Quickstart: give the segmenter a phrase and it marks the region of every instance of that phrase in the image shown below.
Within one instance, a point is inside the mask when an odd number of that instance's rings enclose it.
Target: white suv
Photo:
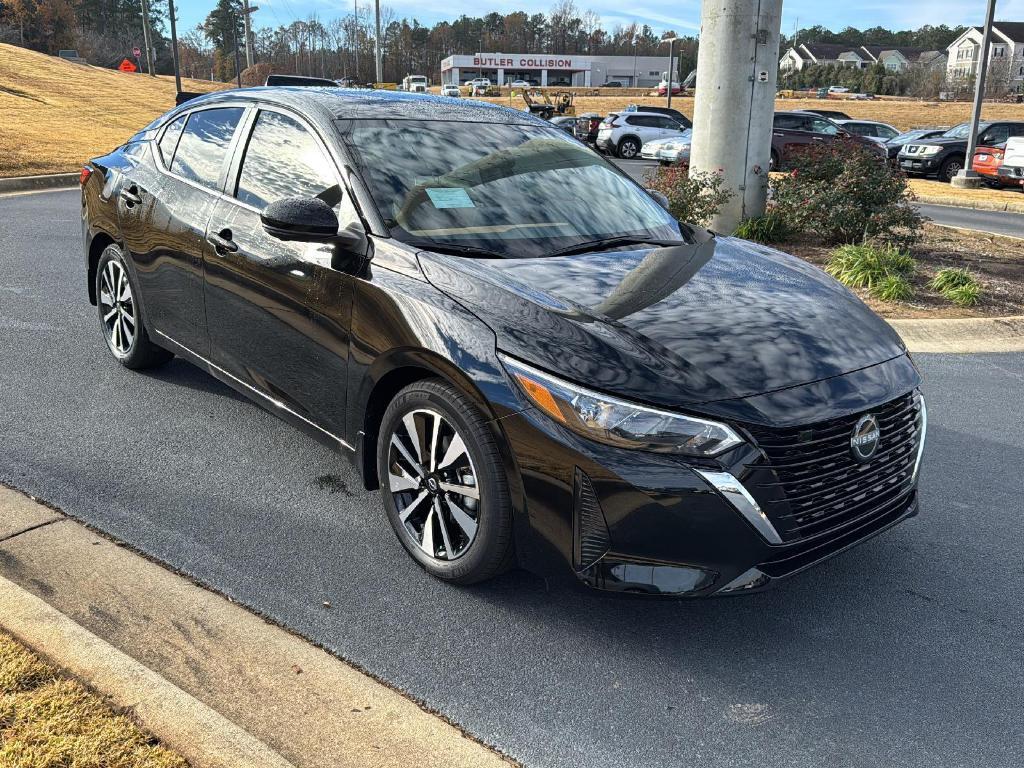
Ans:
[[[666,115],[639,111],[610,115],[602,122],[597,133],[596,144],[599,150],[615,154],[622,158],[628,159],[637,157],[642,147],[646,142],[666,138],[681,137],[687,127],[676,119]]]

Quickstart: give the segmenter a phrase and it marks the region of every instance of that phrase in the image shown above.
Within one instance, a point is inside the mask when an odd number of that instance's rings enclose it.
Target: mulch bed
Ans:
[[[952,318],[1024,315],[1024,241],[993,235],[965,232],[932,225],[925,225],[923,241],[911,250],[918,267],[911,279],[914,290],[914,297],[906,302],[886,302],[875,299],[865,290],[854,290],[874,311],[886,318]],[[927,287],[938,270],[947,267],[966,267],[981,282],[984,292],[976,307],[965,308],[957,306]],[[780,245],[780,250],[794,254],[820,267],[824,267],[833,248],[804,241]]]

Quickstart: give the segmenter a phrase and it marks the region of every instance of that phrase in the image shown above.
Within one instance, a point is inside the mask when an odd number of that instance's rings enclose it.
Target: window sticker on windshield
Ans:
[[[428,188],[425,190],[435,208],[439,209],[458,208],[474,208],[475,206],[473,202],[470,198],[465,188],[457,187],[446,187],[442,188]]]

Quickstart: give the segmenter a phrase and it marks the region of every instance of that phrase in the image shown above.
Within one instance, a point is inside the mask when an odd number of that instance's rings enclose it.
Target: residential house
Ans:
[[[836,44],[804,43],[790,48],[780,60],[780,71],[798,70],[813,64],[829,64],[847,66],[860,69],[866,69],[877,63],[881,63],[888,71],[901,72],[913,66],[934,66],[936,61],[945,63],[945,53],[910,47],[890,47],[879,45],[856,46],[849,44]]]
[[[990,42],[989,65],[989,72],[994,76],[1005,78],[1007,87],[1019,90],[1024,86],[1024,22],[1006,22],[1000,21],[994,23]],[[947,77],[952,81],[963,81],[974,77],[977,72],[983,38],[983,29],[979,27],[970,27],[947,47]]]
[[[859,66],[859,56],[840,59],[842,55],[856,52],[856,47],[848,44],[816,43],[802,43],[790,48],[780,59],[780,71],[802,70],[805,66],[818,65],[848,65]]]

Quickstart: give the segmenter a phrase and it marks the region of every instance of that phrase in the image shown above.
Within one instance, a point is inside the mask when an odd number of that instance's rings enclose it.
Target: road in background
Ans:
[[[1017,766],[1023,741],[1024,617],[1023,514],[1024,414],[1019,406],[1024,355],[918,356],[926,381],[930,424],[919,517],[764,594],[695,602],[625,599],[584,592],[549,590],[542,580],[520,571],[472,589],[447,586],[423,574],[397,542],[376,495],[364,492],[345,460],[193,367],[177,360],[156,372],[132,373],[110,359],[86,295],[77,191],[0,199],[0,476],[0,480],[26,490],[291,628],[410,694],[480,738],[531,766],[663,768],[670,765],[787,766]]]
[[[951,206],[918,203],[914,206],[924,215],[937,224],[967,229],[993,234],[1024,238],[1024,214],[1010,212],[982,210]],[[615,163],[639,183],[644,184],[652,175],[659,165],[654,161],[613,159]]]

